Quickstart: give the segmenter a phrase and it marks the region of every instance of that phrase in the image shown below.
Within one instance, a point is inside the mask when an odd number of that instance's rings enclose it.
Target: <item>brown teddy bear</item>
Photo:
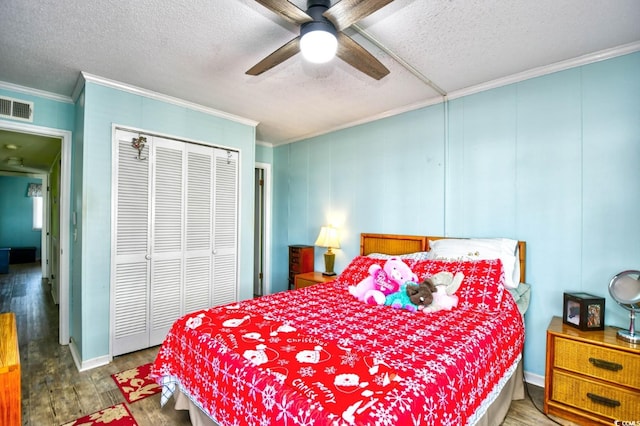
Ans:
[[[417,305],[419,310],[431,304],[433,300],[433,294],[437,291],[436,287],[431,278],[425,278],[421,283],[417,284],[413,284],[407,285],[406,290],[410,300],[413,304]]]

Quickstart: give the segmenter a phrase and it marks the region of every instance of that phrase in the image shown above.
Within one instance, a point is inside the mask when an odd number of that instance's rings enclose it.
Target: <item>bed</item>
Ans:
[[[524,398],[521,363],[524,334],[523,310],[516,302],[518,291],[506,289],[507,275],[514,274],[514,281],[525,283],[525,242],[517,242],[512,266],[504,268],[505,258],[479,258],[477,249],[467,256],[433,257],[433,248],[442,237],[377,234],[362,234],[360,252],[334,281],[191,313],[176,321],[159,350],[152,373],[163,388],[162,405],[173,395],[176,409],[188,409],[193,425],[419,425],[499,424],[505,416],[512,400]],[[399,256],[421,280],[443,270],[464,273],[464,279],[457,293],[460,302],[456,308],[427,314],[362,303],[349,294],[348,287],[365,278],[371,265],[385,261],[390,255]]]

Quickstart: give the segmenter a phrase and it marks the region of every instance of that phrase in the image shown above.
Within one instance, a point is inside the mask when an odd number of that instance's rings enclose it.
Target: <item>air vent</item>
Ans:
[[[5,97],[0,97],[0,118],[8,118],[12,119],[33,122],[33,102],[29,102]]]

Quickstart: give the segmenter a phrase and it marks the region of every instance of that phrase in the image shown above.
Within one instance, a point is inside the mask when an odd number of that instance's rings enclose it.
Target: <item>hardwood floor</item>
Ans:
[[[124,398],[111,378],[111,374],[149,362],[154,361],[158,347],[117,357],[110,364],[83,372],[78,372],[68,346],[58,345],[58,311],[49,291],[48,282],[41,280],[40,264],[10,265],[10,274],[0,274],[0,312],[15,312],[17,321],[22,373],[22,424],[36,426],[57,426],[118,403],[124,402]],[[174,411],[172,401],[160,409],[160,394],[127,405],[140,426],[175,425],[190,425],[187,411]],[[503,424],[507,426],[534,425],[549,425],[556,424],[535,408],[529,398],[519,401],[514,401]],[[529,392],[538,407],[542,408],[543,393],[541,388],[528,384]],[[574,425],[562,419],[559,424]]]
[[[68,346],[61,346],[58,342],[58,310],[51,296],[48,283],[43,281],[39,264],[10,265],[10,274],[0,276],[0,312],[15,312],[17,323],[22,374],[22,424],[34,426],[57,426],[118,403],[125,401],[110,375],[154,360],[158,351],[157,347],[114,358],[111,364],[83,372],[78,372]],[[188,412],[173,410],[172,400],[161,410],[158,395],[127,405],[140,426],[165,425],[190,425]]]

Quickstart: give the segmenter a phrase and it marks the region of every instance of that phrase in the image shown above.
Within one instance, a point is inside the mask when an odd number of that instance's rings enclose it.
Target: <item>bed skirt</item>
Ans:
[[[524,399],[524,389],[522,360],[521,359],[509,380],[508,380],[495,400],[489,407],[484,415],[474,424],[477,426],[496,426],[501,424],[506,416],[511,404],[511,401]],[[190,417],[193,426],[219,426],[202,411],[186,396],[179,390],[179,389],[174,393],[175,405],[174,409],[179,410],[188,410]]]

